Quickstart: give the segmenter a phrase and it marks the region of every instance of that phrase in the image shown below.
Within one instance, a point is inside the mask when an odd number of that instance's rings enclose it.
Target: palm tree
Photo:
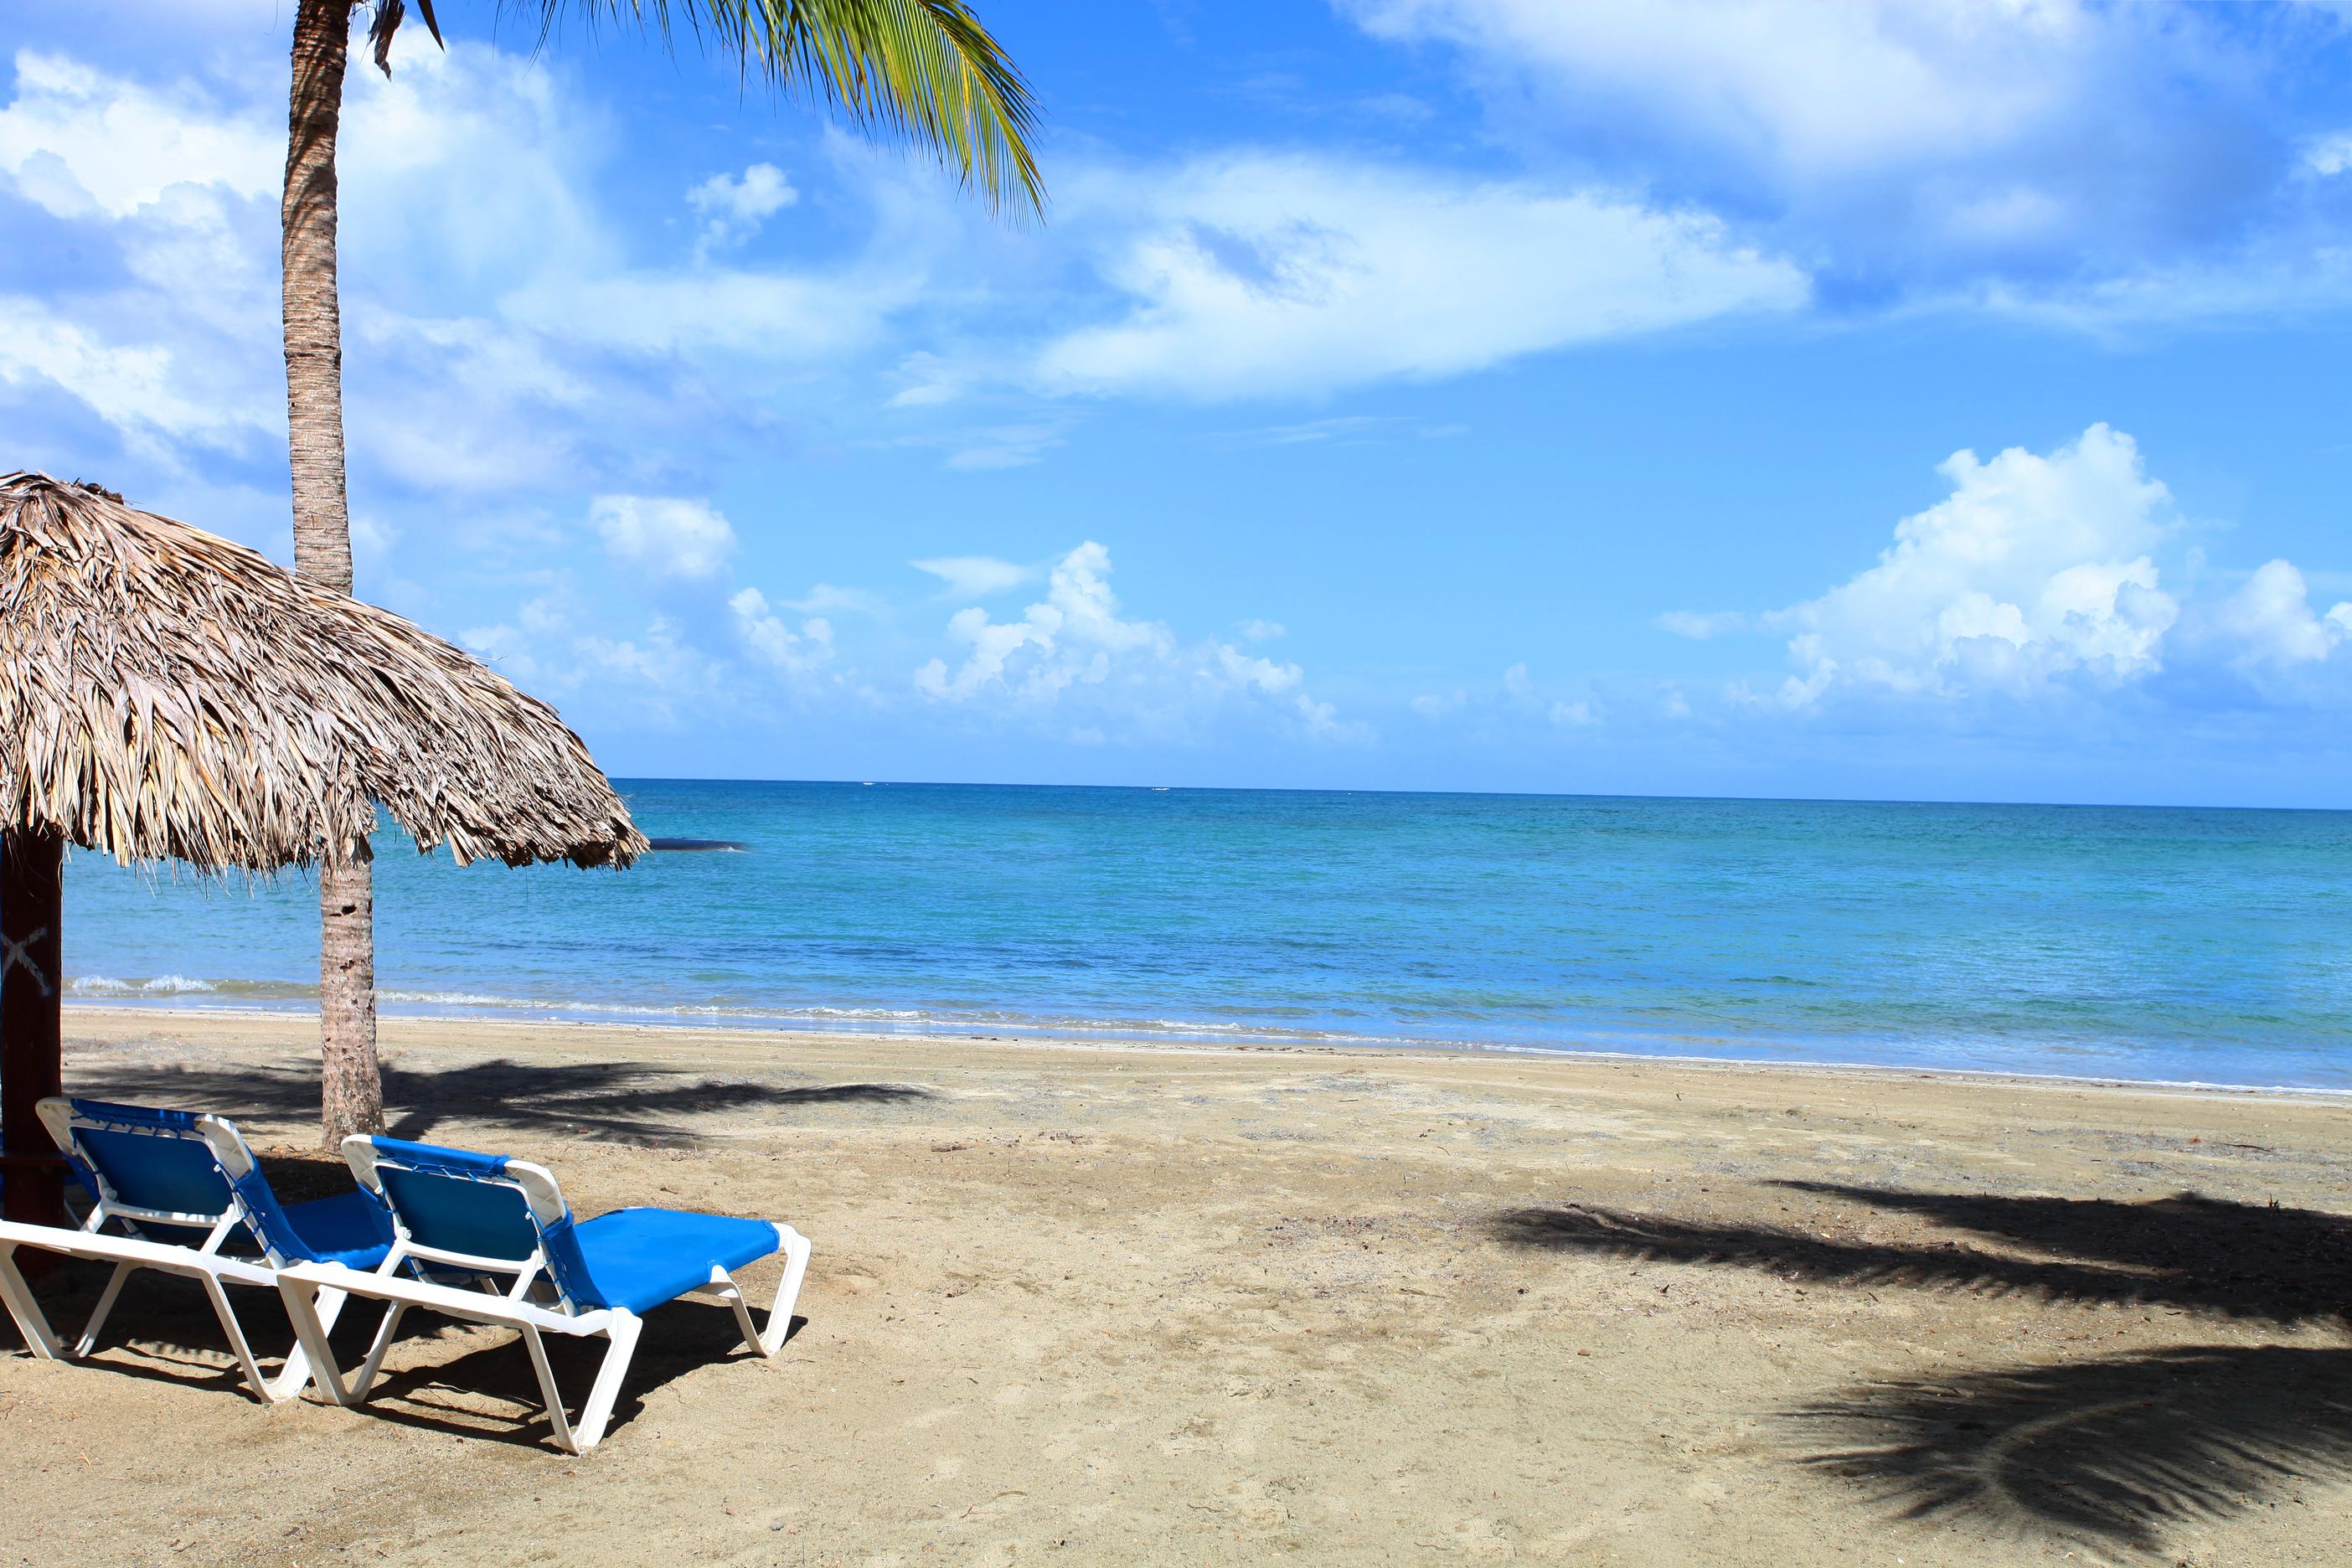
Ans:
[[[1032,214],[1042,214],[1043,188],[1031,147],[1035,108],[1026,81],[963,0],[539,0],[542,41],[567,13],[648,23],[668,42],[677,19],[701,42],[732,55],[778,89],[816,99],[869,134],[929,151],[953,166],[995,212],[1010,202]],[[337,268],[336,143],[355,0],[297,0],[294,22],[289,144],[282,207],[283,324],[288,385],[296,572],[345,595],[353,587],[347,506]],[[383,1125],[377,1058],[370,867],[320,866],[322,1121],[326,1143]],[[404,15],[404,0],[374,0],[373,59],[388,73],[392,43]],[[421,19],[440,42],[433,0],[415,0]]]

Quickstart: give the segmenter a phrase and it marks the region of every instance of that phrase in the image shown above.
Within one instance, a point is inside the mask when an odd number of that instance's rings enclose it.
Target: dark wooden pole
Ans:
[[[41,1225],[68,1225],[63,1200],[63,1173],[55,1147],[35,1111],[40,1099],[61,1092],[61,882],[64,841],[55,835],[0,835],[0,1153],[5,1153],[5,1217]]]

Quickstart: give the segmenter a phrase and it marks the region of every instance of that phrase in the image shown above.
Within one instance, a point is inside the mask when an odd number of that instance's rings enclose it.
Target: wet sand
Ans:
[[[550,1447],[523,1352],[499,1333],[415,1320],[366,1411],[247,1400],[194,1286],[142,1276],[89,1369],[0,1357],[0,1563],[1189,1563],[1297,1562],[2345,1563],[2352,1544],[2352,1104],[2315,1099],[1831,1069],[1790,1070],[1463,1053],[1153,1047],[391,1019],[384,1026],[394,1131],[545,1161],[582,1214],[645,1202],[787,1219],[815,1243],[798,1332],[773,1363],[746,1358],[724,1308],[690,1301],[654,1313],[605,1445],[577,1459]],[[68,1016],[69,1091],[217,1108],[243,1124],[290,1195],[344,1180],[316,1157],[311,1026],[289,1017],[74,1009]],[[268,1349],[285,1343],[282,1314],[256,1295],[247,1320]],[[74,1274],[52,1316],[76,1323],[96,1280]],[[590,1362],[572,1355],[558,1372],[583,1392]]]

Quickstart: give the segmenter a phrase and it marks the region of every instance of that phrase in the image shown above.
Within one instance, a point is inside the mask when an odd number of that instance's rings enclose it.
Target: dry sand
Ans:
[[[146,1275],[117,1313],[121,1342],[86,1369],[0,1357],[0,1561],[54,1563],[1137,1563],[1467,1562],[1643,1563],[2352,1563],[2352,1106],[2316,1100],[1858,1071],[1781,1070],[1471,1054],[1161,1048],[391,1020],[385,1028],[395,1131],[547,1161],[582,1214],[645,1202],[785,1218],[815,1242],[799,1331],[774,1363],[746,1359],[722,1307],[688,1302],[655,1314],[606,1444],[579,1459],[548,1447],[521,1350],[494,1332],[418,1322],[366,1411],[244,1399],[194,1287]],[[292,1190],[341,1178],[303,1154],[316,1089],[306,1024],[283,1018],[76,1010],[68,1021],[71,1090],[207,1106],[237,1117]],[[282,1316],[257,1296],[248,1321],[282,1344]]]

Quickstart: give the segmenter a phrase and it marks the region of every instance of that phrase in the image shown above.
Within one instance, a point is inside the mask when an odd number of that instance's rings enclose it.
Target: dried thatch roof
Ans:
[[[206,869],[270,870],[298,863],[365,856],[377,803],[425,849],[446,842],[460,863],[479,858],[625,864],[647,846],[581,741],[552,711],[451,645],[381,609],[310,586],[253,551],[171,520],[136,510],[98,489],[21,471],[0,479],[0,829],[50,831],[121,861],[173,858]]]

